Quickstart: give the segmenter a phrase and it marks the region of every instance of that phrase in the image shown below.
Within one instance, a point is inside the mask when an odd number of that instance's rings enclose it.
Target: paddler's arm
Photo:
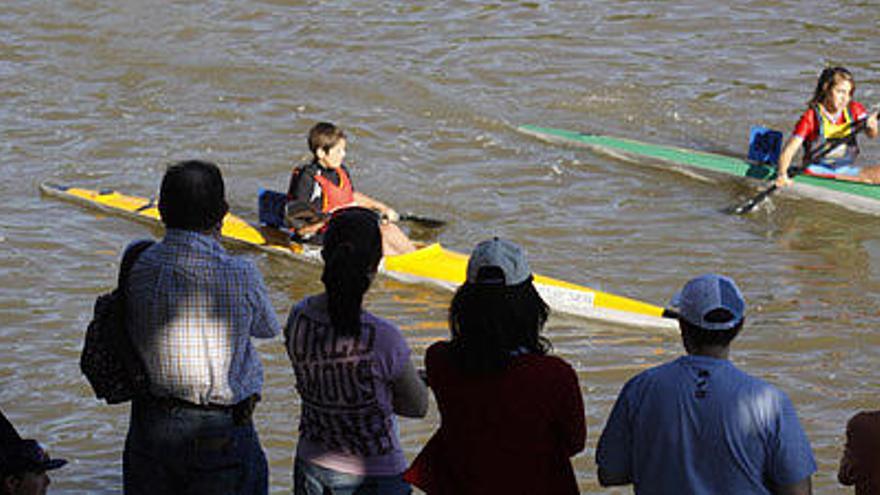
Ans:
[[[288,200],[285,206],[285,225],[295,231],[300,238],[307,238],[320,230],[326,224],[326,216],[322,211],[322,196],[315,193],[321,192],[312,173],[304,173],[306,166],[298,166],[292,173],[288,190]]]
[[[880,133],[880,129],[878,129],[878,113],[877,112],[869,114],[866,124],[865,132],[869,138],[876,138]]]
[[[296,232],[299,236],[304,238],[315,233],[323,227],[326,222],[326,216],[316,209],[317,207],[304,201],[289,201],[285,206],[285,224]]]
[[[393,222],[399,221],[399,216],[396,211],[383,203],[355,190],[353,194],[356,205],[375,210],[379,212],[384,217]]]
[[[316,233],[325,225],[326,221],[320,221],[320,222],[307,225],[297,228],[295,228],[296,234],[303,238],[306,238]]]
[[[803,143],[803,138],[795,134],[793,134],[786,143],[780,155],[778,162],[776,183],[777,187],[783,187],[791,184],[791,180],[788,176],[788,170],[793,159],[797,152],[801,147]]]

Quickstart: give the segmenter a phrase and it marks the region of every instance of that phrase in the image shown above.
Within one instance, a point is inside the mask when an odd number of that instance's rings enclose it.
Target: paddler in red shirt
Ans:
[[[805,174],[856,182],[880,183],[880,166],[857,166],[855,162],[859,152],[856,136],[856,131],[859,122],[865,119],[865,134],[872,139],[878,136],[878,122],[876,113],[869,115],[862,104],[852,100],[855,89],[855,82],[851,73],[843,67],[825,68],[819,77],[813,96],[781,153],[779,160],[776,184],[781,187],[792,183],[787,173],[797,150],[803,147]],[[826,142],[833,139],[843,139],[826,154]],[[818,155],[823,155],[818,160],[810,158]]]
[[[343,163],[346,155],[346,137],[343,130],[331,123],[321,122],[312,127],[308,136],[308,144],[314,158],[311,163],[294,167],[288,189],[285,216],[287,225],[292,228],[301,240],[320,244],[328,216],[338,209],[354,206],[361,206],[379,212],[383,219],[380,229],[382,234],[384,255],[404,254],[415,250],[414,244],[394,222],[399,219],[398,213],[383,203],[355,190],[347,168]]]

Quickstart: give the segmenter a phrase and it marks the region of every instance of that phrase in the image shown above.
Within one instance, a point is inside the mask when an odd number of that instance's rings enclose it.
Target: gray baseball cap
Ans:
[[[523,249],[519,245],[507,240],[494,237],[495,238],[480,242],[474,249],[470,257],[467,268],[467,283],[480,284],[511,286],[523,283],[531,279],[532,274]]]
[[[746,305],[742,294],[732,279],[721,275],[713,274],[705,274],[691,280],[670,300],[670,305],[673,312],[677,313],[679,319],[683,319],[689,323],[702,329],[723,331],[732,329],[742,322],[745,314]]]

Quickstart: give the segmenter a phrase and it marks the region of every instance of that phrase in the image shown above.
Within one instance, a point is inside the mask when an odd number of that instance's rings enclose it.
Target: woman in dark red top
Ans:
[[[585,448],[586,430],[583,402],[576,372],[559,357],[547,355],[550,345],[539,333],[547,319],[549,310],[532,283],[532,276],[521,248],[510,242],[496,238],[479,244],[473,252],[468,265],[466,282],[456,292],[450,307],[449,320],[452,339],[431,345],[426,354],[427,381],[435,396],[441,418],[441,425],[405,474],[405,479],[429,494],[578,494],[578,489],[570,458]]]

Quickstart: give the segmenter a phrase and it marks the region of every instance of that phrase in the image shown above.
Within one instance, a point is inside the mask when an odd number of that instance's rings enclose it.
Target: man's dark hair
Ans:
[[[696,348],[710,346],[728,346],[741,330],[745,319],[742,319],[732,328],[728,330],[713,330],[705,329],[690,323],[683,318],[679,320],[679,326],[683,337],[687,343]],[[729,321],[732,316],[726,309],[719,309],[714,311],[719,313],[715,322],[724,322]],[[706,320],[713,321],[713,311],[706,315]]]
[[[317,152],[319,149],[327,153],[342,140],[347,138],[344,131],[340,128],[329,122],[319,122],[310,129],[308,137],[308,144],[310,150],[317,160]]]
[[[228,211],[223,180],[220,170],[216,165],[210,162],[197,160],[180,161],[168,167],[162,181],[158,208],[165,227],[195,231],[206,231],[218,225]]]

